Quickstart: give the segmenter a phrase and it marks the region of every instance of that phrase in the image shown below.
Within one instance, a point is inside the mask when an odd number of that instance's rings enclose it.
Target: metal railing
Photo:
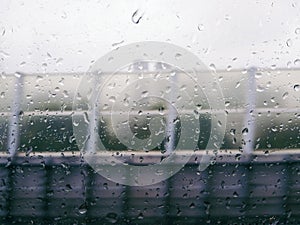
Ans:
[[[240,221],[254,221],[267,222],[290,221],[300,221],[300,187],[298,179],[300,167],[300,148],[284,150],[273,146],[269,149],[255,150],[254,142],[255,136],[255,116],[261,113],[270,113],[279,114],[290,113],[298,125],[299,115],[299,104],[292,104],[286,107],[257,107],[257,81],[255,82],[256,69],[250,69],[246,77],[245,102],[239,107],[226,108],[228,114],[235,113],[242,114],[241,127],[247,127],[248,131],[244,138],[245,144],[242,149],[224,149],[218,152],[213,165],[201,173],[197,169],[199,160],[206,152],[197,150],[188,164],[177,174],[165,181],[151,186],[141,187],[131,187],[114,183],[94,173],[92,169],[85,163],[79,151],[49,152],[38,149],[27,154],[20,151],[20,124],[22,118],[38,116],[71,117],[73,112],[65,110],[42,109],[34,110],[29,106],[27,110],[22,109],[24,96],[26,89],[25,75],[19,73],[14,78],[14,94],[8,111],[2,111],[1,117],[9,118],[6,145],[1,146],[8,151],[0,154],[0,176],[1,180],[0,189],[0,214],[3,221],[16,221],[15,218],[21,218],[25,220],[33,217],[40,221],[84,221],[92,223],[134,222],[139,223],[154,221],[169,223],[184,221],[186,224],[209,219],[218,221],[227,220],[229,216]],[[123,156],[128,163],[139,164],[151,163],[162,155],[158,152],[148,152],[149,160],[145,156],[142,162],[139,157],[145,153],[136,151],[133,156],[131,152],[123,152]],[[76,85],[72,84],[68,91],[67,103],[62,101],[62,105],[72,103],[72,94]],[[73,75],[58,75],[58,77],[73,77]],[[298,91],[294,101],[299,103]],[[199,112],[205,114],[210,111],[204,109]],[[91,131],[97,125],[91,123]],[[295,126],[294,132],[298,132],[300,128]],[[103,157],[108,153],[98,153]],[[171,134],[173,128],[169,127]],[[174,115],[168,115],[172,119]],[[184,154],[183,150],[178,154]]]

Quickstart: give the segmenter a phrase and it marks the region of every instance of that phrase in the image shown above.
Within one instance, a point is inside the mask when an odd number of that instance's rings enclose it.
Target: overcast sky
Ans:
[[[116,47],[140,41],[166,41],[188,49],[195,54],[207,65],[214,64],[217,69],[226,69],[229,65],[234,69],[242,69],[249,66],[286,68],[300,66],[300,42],[300,2],[290,0],[274,1],[234,0],[180,1],[162,0],[146,1],[136,0],[126,1],[122,0],[114,1],[57,0],[41,1],[37,0],[23,1],[16,1],[0,0],[0,72],[11,73],[18,71],[30,73],[43,72],[72,72],[87,71],[92,62]],[[132,15],[138,10],[135,21],[141,16],[143,16],[137,24],[132,21]]]

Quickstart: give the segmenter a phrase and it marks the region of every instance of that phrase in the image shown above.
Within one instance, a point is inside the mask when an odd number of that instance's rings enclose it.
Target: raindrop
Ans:
[[[234,199],[235,198],[239,197],[238,193],[236,192],[234,192],[233,195]]]
[[[295,30],[295,34],[300,34],[300,28],[296,28]]]
[[[28,157],[33,150],[32,146],[31,148],[30,146],[26,151],[25,155]]]
[[[256,72],[255,74],[255,78],[261,78],[262,77],[262,73],[260,72]]]
[[[63,11],[62,15],[61,16],[62,19],[66,19],[67,17],[67,13]]]
[[[295,84],[293,88],[295,91],[300,91],[300,85],[299,84]]]
[[[69,190],[72,190],[73,189],[71,185],[70,184],[66,184],[66,188]]]
[[[286,41],[286,45],[289,47],[293,46],[292,45],[292,41],[293,40],[289,39]]]
[[[209,66],[210,69],[214,71],[216,71],[216,67],[212,62]]]
[[[264,88],[263,87],[258,85],[256,89],[257,92],[264,92]]]
[[[5,52],[2,50],[0,50],[0,54],[5,57],[9,57],[10,55],[6,52]]]
[[[248,128],[244,128],[242,131],[243,136],[244,135],[247,135],[249,131],[248,132]]]
[[[138,219],[142,220],[143,218],[144,220],[144,215],[141,213],[138,215]]]
[[[143,15],[143,13],[141,14],[139,10],[137,10],[132,14],[132,18],[131,19],[133,23],[138,24],[141,19],[142,19]]]
[[[106,217],[105,217],[108,222],[114,224],[118,221],[118,215],[115,213],[111,212],[107,214]]]
[[[147,97],[149,93],[147,92],[149,91],[144,91],[141,93],[141,97],[145,98],[146,97]]]
[[[217,121],[219,122],[217,123],[220,128],[222,125],[221,121]]]
[[[236,132],[236,130],[235,129],[231,129],[230,132],[230,134],[234,136]]]
[[[56,60],[56,64],[61,64],[61,63],[63,60],[63,58],[59,58]]]
[[[84,203],[83,204],[79,206],[78,210],[81,215],[85,214],[87,211],[87,206],[86,202]]]
[[[115,96],[111,96],[110,98],[109,96],[109,101],[111,102],[115,102],[116,101],[116,97]]]
[[[204,25],[203,24],[199,24],[197,27],[199,31],[203,31],[204,29]]]
[[[195,204],[193,203],[192,203],[188,206],[192,209],[195,208]]]
[[[241,159],[241,154],[236,154],[235,156],[235,160],[238,161]]]
[[[46,69],[48,65],[46,64],[48,63],[42,63],[42,68],[45,69]]]
[[[73,121],[73,125],[76,127],[79,126],[79,122],[77,121]]]
[[[59,80],[59,84],[62,86],[64,86],[64,78],[61,78],[61,80]]]
[[[296,59],[294,62],[294,65],[298,66],[299,65],[300,67],[300,59]]]
[[[113,47],[115,47],[122,44],[123,42],[124,44],[124,40],[121,40],[123,41],[113,43],[112,46]]]
[[[1,98],[4,98],[5,96],[5,92],[1,92],[0,95]]]
[[[283,99],[286,99],[287,98],[289,93],[287,92],[285,92],[282,96]]]
[[[181,58],[179,57],[183,56],[179,53],[178,52],[175,56],[176,61],[177,60]]]
[[[22,73],[18,72],[17,71],[14,75],[15,77],[20,78],[22,75]]]
[[[67,91],[65,90],[63,91],[63,95],[65,98],[69,97],[69,95]]]

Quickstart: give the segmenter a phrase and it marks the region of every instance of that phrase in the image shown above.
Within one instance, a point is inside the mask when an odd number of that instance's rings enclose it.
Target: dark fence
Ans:
[[[52,155],[18,156],[12,161],[3,154],[0,159],[0,212],[2,224],[148,224],[191,224],[210,223],[214,224],[233,223],[300,224],[300,153],[296,150],[287,152],[277,152],[267,155],[261,152],[252,156],[241,155],[232,151],[218,155],[214,165],[209,166],[204,172],[198,173],[198,164],[194,163],[194,158],[178,173],[169,179],[154,185],[138,187],[126,186],[108,180],[93,171],[78,154]]]

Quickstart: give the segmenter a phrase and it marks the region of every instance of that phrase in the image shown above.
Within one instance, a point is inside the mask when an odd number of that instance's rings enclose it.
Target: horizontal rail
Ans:
[[[73,111],[50,111],[44,110],[46,111],[24,111],[23,114],[25,116],[72,116],[75,112]],[[258,113],[300,113],[300,107],[296,107],[292,108],[255,108],[255,112]],[[247,109],[243,108],[237,108],[233,109],[229,108],[226,108],[224,112],[224,110],[211,110],[205,109],[201,110],[197,110],[197,113],[202,114],[213,113],[218,114],[222,114],[226,111],[228,113],[245,113]],[[110,115],[124,113],[123,111],[101,111],[102,116],[103,115]],[[142,115],[158,115],[157,110],[144,110]],[[195,114],[194,110],[180,110],[181,113],[186,114]],[[0,116],[10,116],[11,112],[0,112]],[[134,115],[140,115],[139,112],[135,111],[131,111],[127,114]],[[77,114],[82,114],[85,112],[83,111],[76,111],[76,115]]]
[[[175,163],[181,163],[182,156],[191,155],[191,157],[188,164],[197,164],[205,154],[215,157],[214,162],[221,163],[248,163],[250,160],[252,163],[279,162],[300,162],[300,149],[274,149],[258,150],[254,151],[252,155],[243,154],[240,150],[232,149],[234,150],[219,150],[216,155],[213,150],[201,150],[197,151],[185,150],[177,150],[172,154],[176,154]],[[67,162],[71,164],[82,164],[84,158],[81,152],[77,151],[71,152],[53,152],[33,153],[28,156],[22,152],[18,152],[14,159],[14,163],[19,164],[25,164],[27,163],[34,164],[42,162],[48,164],[60,164],[64,162]],[[98,151],[95,155],[95,157],[100,157],[104,158],[113,156],[117,159],[123,158],[122,159],[121,165],[125,161],[128,163],[140,164],[142,165],[152,163],[161,160],[161,157],[167,157],[167,156],[158,151],[144,152],[146,151],[129,151],[118,151],[118,153],[114,151]],[[0,154],[0,164],[6,164],[9,159],[9,155],[2,152]],[[143,157],[143,161],[141,161],[140,157]],[[115,164],[119,164],[117,160]]]

